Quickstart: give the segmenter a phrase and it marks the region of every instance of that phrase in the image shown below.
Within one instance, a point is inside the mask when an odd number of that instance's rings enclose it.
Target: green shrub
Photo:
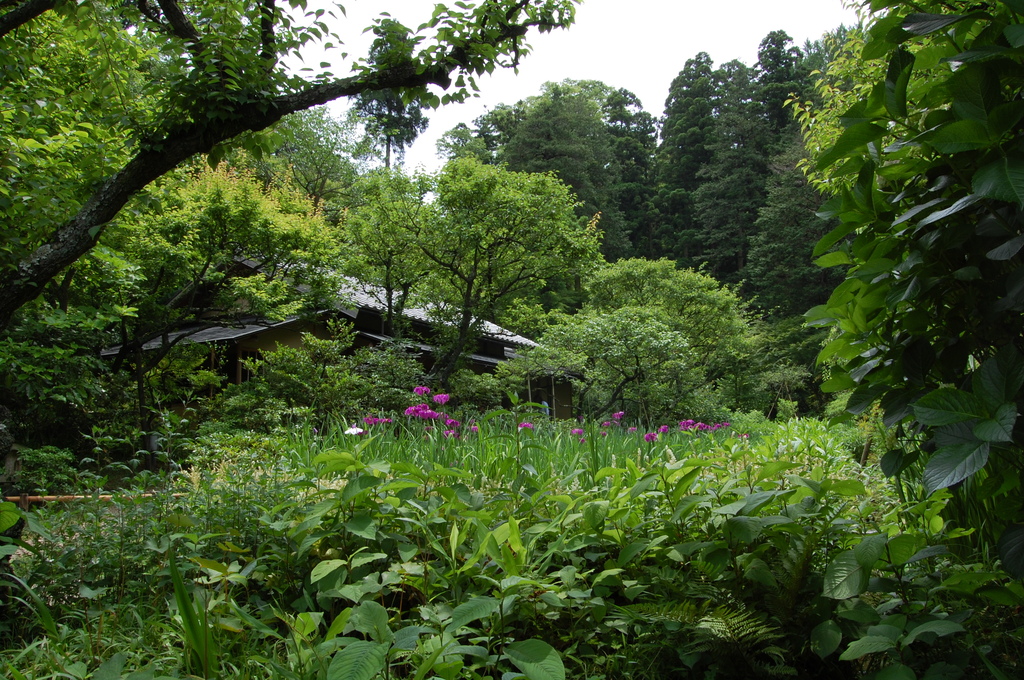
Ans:
[[[58,494],[69,493],[75,490],[78,474],[75,455],[69,450],[53,446],[44,446],[36,449],[21,449],[18,454],[20,469],[15,474],[12,482],[15,493],[39,493]]]

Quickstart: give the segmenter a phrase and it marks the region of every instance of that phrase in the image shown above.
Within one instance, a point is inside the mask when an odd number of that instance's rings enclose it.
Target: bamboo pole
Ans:
[[[23,510],[27,510],[30,505],[36,503],[61,502],[68,502],[77,500],[92,499],[108,502],[116,498],[149,498],[158,495],[151,493],[145,493],[135,496],[120,496],[112,494],[92,495],[52,495],[44,496],[24,494],[17,496],[8,496],[4,497],[5,501],[17,503]],[[185,493],[176,493],[171,495],[176,498],[185,496]]]

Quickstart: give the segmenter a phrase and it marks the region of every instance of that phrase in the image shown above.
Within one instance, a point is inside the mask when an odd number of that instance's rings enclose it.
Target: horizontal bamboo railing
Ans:
[[[9,496],[3,497],[5,501],[17,503],[22,509],[28,509],[32,504],[54,502],[68,502],[77,500],[92,499],[108,502],[116,498],[148,498],[157,495],[150,493],[145,493],[132,496],[121,496],[112,494],[92,495],[35,495],[23,494],[16,496]],[[181,497],[187,495],[183,493],[174,493],[172,497]]]

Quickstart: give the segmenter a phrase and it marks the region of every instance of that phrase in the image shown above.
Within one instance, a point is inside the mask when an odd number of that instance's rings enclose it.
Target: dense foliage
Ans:
[[[891,450],[882,461],[884,470],[898,477],[920,458],[928,490],[952,487],[987,507],[983,538],[990,543],[997,535],[1004,567],[1017,576],[1024,575],[1024,527],[1021,523],[1021,429],[1018,421],[1024,385],[1021,210],[1024,193],[1021,153],[1022,84],[1020,3],[920,3],[872,2],[874,8],[892,7],[869,28],[863,39],[862,60],[886,60],[858,85],[859,101],[848,107],[842,96],[816,120],[838,121],[841,133],[831,146],[819,149],[816,161],[820,181],[837,194],[826,209],[842,223],[818,244],[819,264],[847,266],[846,278],[826,303],[809,313],[813,322],[837,326],[838,332],[821,357],[836,360],[827,389],[855,389],[849,405],[857,413],[879,400],[887,423],[913,433],[924,432],[928,442]],[[835,76],[847,75],[847,61],[836,61]]]
[[[20,640],[23,648],[0,653],[0,666],[14,678],[42,678],[66,671],[83,678],[224,677],[353,678],[394,677],[656,678],[665,677],[954,677],[987,669],[1008,678],[1017,672],[1022,621],[1012,605],[1024,597],[1021,587],[957,553],[956,530],[939,519],[949,494],[926,496],[920,486],[902,503],[877,474],[854,463],[849,454],[857,432],[812,421],[769,424],[760,418],[708,426],[688,420],[645,431],[620,412],[603,425],[550,422],[527,403],[471,421],[424,387],[405,416],[371,417],[346,429],[293,429],[275,436],[211,435],[192,444],[193,468],[145,497],[138,491],[106,501],[87,499],[30,513],[26,540],[14,556],[6,603],[21,614],[2,618],[4,640]],[[9,503],[0,507],[5,527],[21,514]]]

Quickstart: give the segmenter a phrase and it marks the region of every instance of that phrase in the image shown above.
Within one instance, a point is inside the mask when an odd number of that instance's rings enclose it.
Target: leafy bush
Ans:
[[[15,474],[12,481],[13,493],[43,493],[56,494],[69,493],[75,490],[78,474],[76,456],[69,450],[53,446],[45,446],[35,449],[21,449],[18,453],[20,468]]]

